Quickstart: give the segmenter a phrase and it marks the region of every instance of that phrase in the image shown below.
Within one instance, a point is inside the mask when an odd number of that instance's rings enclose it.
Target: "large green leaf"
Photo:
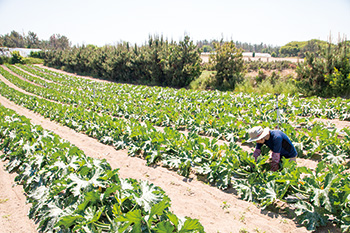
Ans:
[[[174,232],[175,228],[170,222],[166,222],[164,221],[157,224],[157,225],[153,230],[158,233],[170,233]]]
[[[200,232],[200,233],[204,232],[204,229],[202,225],[200,224],[198,219],[193,219],[187,218],[183,224],[181,228],[180,230],[179,228],[179,233],[192,232]]]
[[[298,221],[305,226],[306,226],[307,229],[311,231],[315,230],[319,226],[324,226],[327,224],[328,216],[325,215],[325,211],[321,208],[314,206],[307,202],[303,201],[299,201],[295,206],[296,210],[295,212],[297,216]]]

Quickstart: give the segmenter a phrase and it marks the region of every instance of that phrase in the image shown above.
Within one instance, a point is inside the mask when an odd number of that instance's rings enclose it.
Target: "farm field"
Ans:
[[[172,202],[171,209],[178,215],[199,219],[206,232],[298,232],[307,232],[306,228],[298,224],[303,223],[310,230],[340,232],[340,228],[335,228],[329,223],[326,228],[318,227],[319,222],[327,223],[328,215],[333,214],[345,231],[349,225],[349,197],[349,178],[346,164],[349,159],[349,123],[350,116],[349,101],[341,99],[326,100],[317,98],[303,99],[296,97],[280,96],[280,106],[283,110],[281,128],[289,135],[297,146],[302,159],[298,159],[298,168],[291,164],[284,164],[286,169],[278,173],[265,172],[268,154],[255,164],[250,155],[254,146],[244,143],[248,136],[246,132],[251,125],[260,124],[271,128],[275,127],[274,95],[265,96],[212,92],[197,92],[164,88],[123,85],[64,75],[42,67],[18,66],[0,67],[1,78],[0,103],[52,131],[80,148],[90,157],[106,158],[113,168],[119,168],[120,176],[150,181],[165,190]],[[263,207],[275,203],[281,204],[288,194],[292,196],[301,191],[308,200],[302,200],[293,206],[298,209],[298,221],[294,221],[283,210],[258,208],[254,203],[258,203]],[[258,178],[253,174],[266,174]]]

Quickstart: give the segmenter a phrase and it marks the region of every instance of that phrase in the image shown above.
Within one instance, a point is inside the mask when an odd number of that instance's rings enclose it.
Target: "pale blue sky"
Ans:
[[[339,33],[343,38],[345,34],[350,41],[350,0],[220,0],[178,0],[174,1],[158,0],[95,0],[0,0],[0,36],[9,33],[13,30],[27,34],[29,30],[36,33],[40,39],[48,40],[52,34],[60,34],[68,37],[73,44],[94,44],[100,46],[125,41],[141,45],[147,41],[149,36],[157,34],[176,41],[181,40],[186,33],[193,41],[217,39],[232,40],[257,44],[262,43],[281,46],[291,41],[304,41],[312,39],[327,40],[331,33],[333,37],[333,42],[337,41]]]

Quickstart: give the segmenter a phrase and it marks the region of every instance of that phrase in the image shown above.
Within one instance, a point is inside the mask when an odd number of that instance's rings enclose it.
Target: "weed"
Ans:
[[[228,209],[232,206],[229,204],[225,201],[224,201],[222,205],[221,206],[221,207],[223,210]]]
[[[248,233],[249,231],[245,228],[241,228],[239,231],[239,233]]]
[[[239,220],[240,222],[244,223],[245,221],[245,212],[243,212]]]
[[[289,222],[285,219],[281,219],[280,222],[281,223],[287,224]]]
[[[187,188],[188,195],[191,196],[195,194],[190,188]]]
[[[256,227],[254,230],[255,232],[260,233],[266,233],[266,231],[263,231]]]
[[[0,199],[0,204],[2,204],[8,201],[8,199]]]

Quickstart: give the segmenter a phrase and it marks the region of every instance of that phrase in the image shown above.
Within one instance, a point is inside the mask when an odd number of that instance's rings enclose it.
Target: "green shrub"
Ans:
[[[36,58],[38,58],[43,59],[44,57],[44,52],[42,51],[34,52],[36,51],[31,51],[29,57]]]
[[[324,97],[334,97],[338,96],[343,97],[350,97],[350,65],[349,61],[350,55],[350,50],[348,45],[344,42],[341,42],[337,45],[333,45],[332,43],[328,43],[328,47],[321,49],[317,52],[307,52],[305,60],[303,63],[299,63],[296,70],[297,74],[297,84],[303,94],[308,96],[312,95],[316,95]]]
[[[11,62],[11,58],[9,57],[4,56],[0,56],[0,64],[10,63]]]
[[[22,65],[23,61],[23,57],[20,55],[19,51],[14,51],[12,52],[11,53],[12,57],[11,58],[11,64],[21,63]]]

